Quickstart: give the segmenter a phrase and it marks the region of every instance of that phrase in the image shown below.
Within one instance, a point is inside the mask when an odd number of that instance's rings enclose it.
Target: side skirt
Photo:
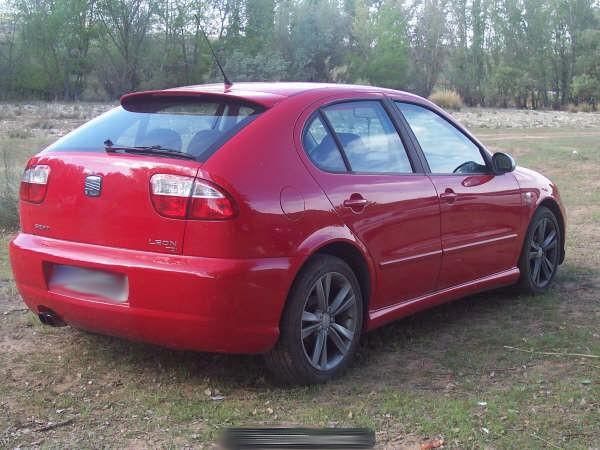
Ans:
[[[426,309],[460,298],[483,291],[504,286],[508,286],[517,283],[520,273],[517,267],[501,272],[466,283],[434,292],[420,297],[375,310],[369,311],[369,320],[367,326],[367,330],[371,330],[390,322],[413,314],[419,311]]]

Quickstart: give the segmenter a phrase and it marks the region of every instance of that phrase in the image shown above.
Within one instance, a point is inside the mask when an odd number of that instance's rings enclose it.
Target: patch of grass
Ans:
[[[323,386],[285,388],[274,384],[266,373],[260,357],[216,355],[177,352],[66,328],[55,329],[41,326],[33,314],[15,313],[0,316],[0,447],[51,446],[88,447],[90,442],[105,447],[196,447],[214,441],[225,426],[367,426],[376,430],[379,444],[396,449],[428,437],[443,436],[447,448],[594,448],[600,429],[600,361],[592,358],[544,355],[540,352],[600,354],[598,295],[600,288],[600,249],[598,240],[600,207],[600,146],[597,133],[577,130],[490,130],[481,138],[493,147],[514,153],[520,164],[542,171],[558,183],[568,211],[567,258],[550,293],[534,297],[518,295],[510,290],[500,290],[459,300],[389,325],[364,337],[357,360],[343,377]],[[9,140],[22,162],[41,145],[32,138]],[[73,424],[42,434],[30,431],[40,424],[74,418]],[[11,278],[6,254],[0,250],[0,279]],[[224,400],[212,400],[206,391],[222,393]],[[0,244],[4,250],[9,237],[2,237]],[[528,351],[511,350],[506,345]]]
[[[5,280],[12,279],[12,274],[10,270],[10,265],[8,255],[8,244],[11,236],[8,234],[0,234],[0,278]]]
[[[16,195],[11,192],[2,192],[0,195],[0,230],[12,230],[18,228],[19,221],[17,203]]]

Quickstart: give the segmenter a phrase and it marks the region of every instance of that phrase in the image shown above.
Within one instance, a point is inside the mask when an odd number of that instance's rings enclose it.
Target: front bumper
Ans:
[[[49,308],[68,324],[90,331],[142,341],[177,349],[234,353],[261,353],[269,350],[277,341],[279,319],[292,281],[294,264],[290,258],[224,259],[168,255],[64,241],[21,233],[10,243],[10,257],[17,286],[27,306],[36,313]],[[122,304],[111,303],[95,296],[62,290],[58,291],[50,289],[48,283],[49,269],[53,264],[59,264],[123,274],[127,277],[129,288],[127,301]]]

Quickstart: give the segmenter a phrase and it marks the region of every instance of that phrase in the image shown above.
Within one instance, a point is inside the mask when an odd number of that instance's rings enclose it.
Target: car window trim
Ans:
[[[314,166],[318,169],[324,172],[334,174],[368,175],[385,176],[404,176],[423,175],[425,171],[412,145],[407,145],[407,139],[402,134],[388,106],[386,107],[385,96],[377,98],[367,97],[336,99],[321,105],[309,117],[305,122],[302,135],[302,139],[311,122],[316,114],[319,114],[327,130],[332,136],[337,147],[346,165],[347,171],[341,172],[327,171],[317,166],[311,159],[302,142],[302,148],[304,152],[309,158]],[[412,172],[366,172],[353,170],[337,134],[323,110],[326,108],[337,104],[361,102],[362,101],[370,101],[380,103],[384,111],[397,133],[407,155]]]
[[[387,103],[394,121],[397,122],[397,127],[405,137],[406,141],[410,143],[409,145],[416,161],[418,161],[422,173],[430,174],[431,170],[418,141],[408,122],[395,103],[397,100],[391,97],[385,96],[386,103]]]
[[[401,123],[397,121],[394,115],[394,107],[389,105],[388,99],[385,95],[381,101],[382,105],[398,135],[406,152],[412,169],[412,173],[415,174],[424,173],[424,170],[418,154],[415,150],[412,142],[407,136]]]
[[[414,140],[415,146],[423,160],[423,164],[426,169],[427,174],[431,176],[459,176],[486,175],[495,173],[492,169],[491,158],[488,152],[476,141],[452,122],[427,105],[419,103],[414,101],[397,99],[392,97],[390,99],[399,115],[408,128],[407,131]],[[421,147],[415,134],[403,113],[395,103],[401,103],[414,105],[420,107],[429,111],[436,115],[449,124],[472,143],[479,151],[485,163],[487,171],[485,172],[461,173],[455,173],[451,172],[447,173],[440,173],[432,172],[424,152]]]
[[[353,173],[352,167],[341,142],[331,123],[328,118],[325,114],[322,108],[318,108],[318,114],[325,127],[332,137],[346,167],[346,173]]]

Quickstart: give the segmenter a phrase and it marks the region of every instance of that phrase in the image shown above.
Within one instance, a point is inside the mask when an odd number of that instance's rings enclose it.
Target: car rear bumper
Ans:
[[[268,351],[277,341],[279,320],[291,282],[293,261],[287,258],[242,259],[237,260],[169,255],[70,242],[21,233],[10,243],[10,257],[17,286],[27,306],[36,313],[49,308],[68,324],[91,331],[160,345],[178,349],[234,353],[258,353]],[[125,276],[128,283],[128,294],[124,303],[116,303],[95,295],[55,288],[49,282],[54,265],[64,265],[108,272]]]

